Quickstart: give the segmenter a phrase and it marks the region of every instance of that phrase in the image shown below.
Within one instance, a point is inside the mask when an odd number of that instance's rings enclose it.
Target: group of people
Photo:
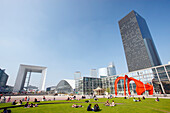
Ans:
[[[12,103],[12,105],[22,105],[22,100],[20,100],[17,104],[17,101],[15,99]]]
[[[93,97],[95,101],[98,101],[99,100],[96,96],[95,94]]]
[[[65,100],[69,101],[72,100],[76,100],[76,96],[72,96],[74,97],[69,97]]]
[[[141,100],[139,96],[137,101],[134,97],[133,100],[135,102],[140,102]]]
[[[114,101],[113,99],[111,103],[109,103],[109,100],[107,100],[105,104],[105,106],[115,106],[116,105]]]
[[[87,111],[100,111],[102,109],[100,109],[98,104],[95,104],[93,109],[91,106],[91,104],[89,104],[87,108]]]
[[[65,100],[69,101],[72,100],[72,97],[69,97]]]
[[[29,102],[27,102],[24,106],[25,108],[38,107],[38,105],[36,104],[31,103],[29,106]]]
[[[8,98],[6,102],[6,97],[4,96],[2,100],[2,95],[1,93],[0,98],[1,103],[11,102],[11,96],[8,97]]]
[[[30,101],[30,97],[29,96],[27,97],[26,95],[26,97],[21,100],[24,101]]]

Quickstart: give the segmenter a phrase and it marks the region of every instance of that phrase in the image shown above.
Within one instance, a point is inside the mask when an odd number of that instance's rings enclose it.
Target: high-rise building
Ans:
[[[100,68],[98,69],[99,77],[102,78],[107,77],[108,76],[108,72],[107,68]]]
[[[97,70],[95,69],[91,69],[90,72],[90,76],[93,77],[97,77]]]
[[[127,63],[129,72],[133,71],[150,67],[155,66],[161,65],[161,62],[155,46],[153,41],[148,27],[144,18],[142,18],[139,14],[134,11],[131,11],[131,12],[119,21],[119,26],[121,34],[123,44]]]
[[[79,81],[81,78],[81,72],[80,71],[76,71],[74,74],[75,85],[75,89],[74,90],[76,94],[80,93],[77,91],[79,91],[78,86],[79,88]]]
[[[74,80],[82,79],[81,78],[81,72],[80,71],[76,71],[74,74]]]
[[[108,76],[111,76],[116,75],[116,71],[115,66],[113,62],[111,62],[107,68],[108,70]]]
[[[104,78],[108,76],[111,76],[116,75],[116,71],[115,66],[113,62],[111,62],[108,67],[103,68],[99,68],[98,71],[99,76],[100,78]]]
[[[5,70],[0,69],[0,87],[5,87],[9,76],[5,73]]]

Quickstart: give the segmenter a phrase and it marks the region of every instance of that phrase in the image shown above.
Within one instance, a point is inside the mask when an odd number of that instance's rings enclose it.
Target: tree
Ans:
[[[109,92],[107,93],[110,94],[110,88],[106,88],[108,89],[105,91]]]

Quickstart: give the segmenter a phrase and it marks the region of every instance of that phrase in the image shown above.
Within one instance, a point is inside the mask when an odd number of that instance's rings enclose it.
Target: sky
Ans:
[[[169,23],[170,15],[170,0],[0,0],[0,68],[5,69],[9,77],[7,84],[10,85],[14,85],[20,64],[43,66],[47,67],[46,87],[57,85],[58,82],[63,79],[74,79],[74,71],[80,71],[83,76],[90,75],[90,69],[96,69],[104,67],[107,67],[110,62],[114,62],[116,68],[117,74],[125,73],[128,72],[125,56],[120,33],[118,23],[118,21],[131,11],[134,10],[142,16],[146,21],[150,30],[153,39],[162,62],[162,64],[167,64],[170,59],[170,52],[169,48],[170,39],[169,30],[170,22]],[[31,78],[30,84],[38,86],[41,75],[34,73]]]

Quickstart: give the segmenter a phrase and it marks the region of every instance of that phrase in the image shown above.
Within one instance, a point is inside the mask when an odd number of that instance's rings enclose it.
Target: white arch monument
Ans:
[[[28,87],[29,84],[32,71],[33,72],[38,73],[42,73],[42,75],[40,83],[39,90],[41,91],[45,90],[45,85],[46,75],[47,67],[37,66],[28,65],[20,64],[20,66],[17,77],[15,83],[14,87],[13,92],[18,92],[22,90],[23,90],[25,83],[27,84]],[[26,78],[28,79],[27,82],[26,82]]]

